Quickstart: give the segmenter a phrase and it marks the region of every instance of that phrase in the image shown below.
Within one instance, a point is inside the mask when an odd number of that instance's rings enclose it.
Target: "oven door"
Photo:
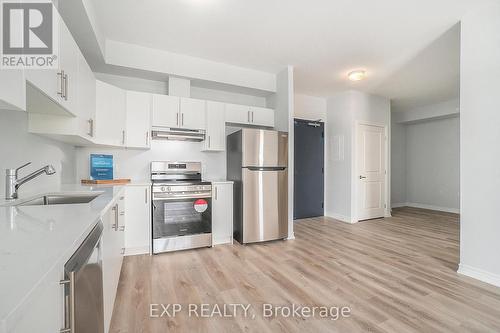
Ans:
[[[153,239],[193,235],[211,233],[212,228],[211,219],[212,212],[211,211],[211,193],[203,195],[201,194],[190,196],[185,195],[181,196],[171,196],[168,194],[154,194],[152,202],[153,228]]]

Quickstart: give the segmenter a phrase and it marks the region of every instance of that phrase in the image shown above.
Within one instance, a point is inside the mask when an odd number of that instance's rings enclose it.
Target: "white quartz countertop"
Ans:
[[[63,185],[59,187],[22,196],[19,202],[42,195],[60,193],[102,192],[99,196],[88,204],[36,206],[15,206],[16,202],[10,202],[0,199],[0,333],[9,329],[24,310],[29,312],[29,308],[25,309],[29,303],[30,296],[48,273],[57,265],[61,265],[61,273],[64,264],[72,255],[102,216],[123,192],[124,186],[97,186]]]

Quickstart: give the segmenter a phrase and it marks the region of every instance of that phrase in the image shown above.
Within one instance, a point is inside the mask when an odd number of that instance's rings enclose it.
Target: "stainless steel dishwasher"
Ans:
[[[103,227],[102,221],[99,222],[90,233],[77,250],[64,266],[65,275],[65,279],[60,282],[64,285],[65,305],[65,327],[59,331],[62,333],[104,333],[103,301],[102,259],[101,252],[101,242]]]

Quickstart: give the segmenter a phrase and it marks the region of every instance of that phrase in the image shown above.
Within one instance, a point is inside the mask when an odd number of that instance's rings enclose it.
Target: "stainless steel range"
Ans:
[[[210,182],[203,182],[201,176],[201,162],[166,162],[156,161],[151,163],[152,197],[152,248],[154,254],[178,250],[212,246],[212,236],[211,207],[212,187]]]

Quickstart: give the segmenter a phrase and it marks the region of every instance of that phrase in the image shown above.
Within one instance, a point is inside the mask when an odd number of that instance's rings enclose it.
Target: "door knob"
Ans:
[[[359,179],[365,179],[368,177],[362,176],[360,174]]]

